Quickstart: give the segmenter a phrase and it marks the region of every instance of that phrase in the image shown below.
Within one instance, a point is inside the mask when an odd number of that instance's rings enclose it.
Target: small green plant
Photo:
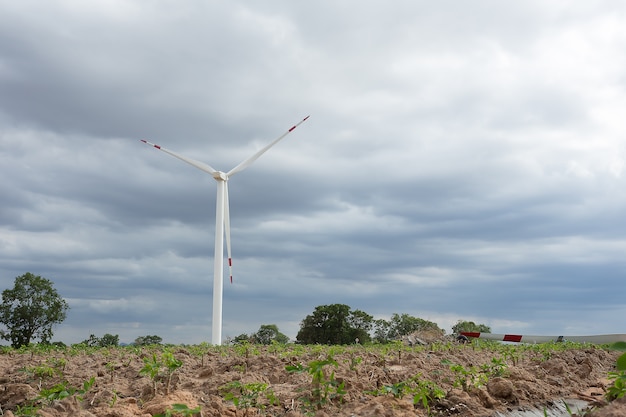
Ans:
[[[253,382],[244,384],[239,381],[233,381],[219,388],[225,400],[232,401],[236,408],[247,410],[252,407],[263,409],[267,406],[263,400],[263,396],[267,402],[267,405],[279,405],[278,399],[272,390],[268,389],[268,385],[264,383]]]
[[[59,375],[63,375],[65,368],[67,364],[67,360],[64,358],[52,358],[48,360],[50,364],[56,371]]]
[[[41,390],[37,399],[42,400],[50,404],[68,397],[75,395],[78,400],[82,401],[84,396],[91,388],[95,382],[95,377],[93,377],[84,382],[82,388],[76,388],[68,385],[67,381],[54,385],[53,387]]]
[[[112,393],[112,397],[109,403],[110,408],[113,408],[117,402],[118,398],[118,396],[116,390],[113,390]]]
[[[459,364],[455,364],[447,360],[442,360],[441,363],[449,366],[449,367],[455,375],[455,379],[453,383],[453,387],[461,387],[465,392],[470,391],[471,387],[479,388],[485,385],[488,379],[487,375],[479,371],[476,367],[472,366],[466,368]]]
[[[202,342],[202,343],[198,345],[194,345],[189,347],[189,351],[194,355],[199,357],[201,361],[201,366],[204,367],[204,359],[209,350],[209,346],[207,342]]]
[[[413,405],[421,404],[426,411],[428,415],[431,415],[431,405],[436,402],[446,397],[446,392],[434,383],[434,382],[426,380],[418,380],[416,386],[411,391],[413,395]]]
[[[245,374],[246,372],[246,365],[244,364],[240,364],[238,365],[234,365],[232,366],[232,370],[235,371],[240,372]]]
[[[402,398],[406,394],[408,386],[406,381],[401,381],[393,384],[384,385],[377,390],[369,392],[374,395],[392,394],[394,398]]]
[[[349,360],[345,362],[349,364],[349,369],[352,371],[356,371],[357,367],[362,361],[363,360],[361,357],[355,356],[353,352],[351,352],[349,356]]]
[[[153,387],[153,392],[156,396],[157,390],[157,386],[159,379],[160,372],[162,364],[158,359],[156,353],[153,353],[152,357],[150,358],[147,357],[143,359],[144,365],[140,371],[140,375],[145,375],[149,376],[152,381]]]
[[[50,358],[44,363],[35,366],[24,368],[23,371],[35,377],[43,380],[44,379],[51,378],[55,376],[62,376],[67,362],[64,358]]]
[[[613,381],[611,386],[607,387],[606,398],[609,401],[613,401],[626,395],[626,353],[620,356],[617,360],[616,365],[616,371],[608,374],[609,379]]]
[[[16,406],[16,410],[14,411],[14,415],[20,417],[35,417],[37,416],[39,411],[39,407],[33,404],[29,404],[21,406],[19,405]]]
[[[431,405],[445,397],[445,391],[431,381],[421,379],[421,375],[419,374],[411,378],[392,384],[384,385],[377,390],[368,392],[374,395],[380,395],[391,394],[395,398],[401,399],[406,395],[412,395],[414,406],[421,405],[430,416]]]
[[[506,375],[507,371],[507,366],[503,359],[494,357],[492,358],[490,363],[484,364],[481,367],[482,371],[489,377],[500,377]]]
[[[37,378],[41,379],[52,378],[56,373],[55,369],[50,366],[46,364],[43,364],[35,366],[26,368],[23,370],[28,374],[30,374]]]
[[[153,387],[153,393],[156,394],[159,381],[164,378],[166,386],[166,394],[170,393],[171,380],[174,372],[182,366],[183,362],[175,358],[172,352],[166,350],[162,353],[161,358],[158,358],[156,353],[153,353],[152,357],[148,357],[144,358],[144,367],[140,370],[140,374],[143,375],[149,376],[152,381]]]
[[[324,360],[310,361],[306,367],[301,364],[294,366],[286,366],[287,372],[306,372],[312,376],[312,386],[310,396],[302,397],[299,399],[304,403],[304,408],[308,411],[318,410],[330,403],[335,399],[342,401],[344,395],[347,393],[345,389],[345,382],[336,380],[334,371],[328,377],[324,369],[327,365],[337,367],[338,363],[330,355]]]
[[[506,360],[510,360],[513,366],[517,366],[521,356],[519,352],[516,347],[517,346],[511,346],[510,348],[503,350],[502,354],[505,359]]]
[[[107,362],[105,365],[105,367],[110,374],[110,381],[113,382],[115,377],[115,371],[117,367],[115,363],[111,362]]]
[[[185,404],[175,403],[170,408],[166,409],[164,413],[160,413],[153,416],[156,417],[171,417],[181,415],[184,417],[191,417],[197,414],[201,413],[201,407],[199,406],[195,408],[191,409]]]
[[[260,352],[256,346],[248,341],[243,341],[234,345],[234,349],[239,355],[243,356],[247,359],[248,359],[250,355],[259,355]]]
[[[168,351],[164,351],[162,355],[162,359],[163,359],[166,370],[166,394],[170,393],[171,380],[174,373],[177,370],[183,365],[183,362],[175,358],[172,352]]]

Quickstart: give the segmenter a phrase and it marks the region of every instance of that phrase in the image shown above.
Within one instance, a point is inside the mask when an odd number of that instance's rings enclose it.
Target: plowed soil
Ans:
[[[427,416],[428,412],[421,402],[414,404],[413,392],[393,392],[403,382],[417,379],[431,382],[441,388],[446,397],[429,402],[431,415],[462,416],[489,416],[537,407],[552,407],[559,399],[580,397],[602,403],[609,370],[613,370],[619,353],[592,346],[575,346],[548,350],[538,347],[516,348],[505,354],[501,348],[486,348],[472,344],[462,345],[448,343],[413,348],[397,345],[390,347],[274,347],[252,346],[246,349],[231,347],[168,347],[182,365],[172,373],[169,387],[164,373],[154,380],[139,371],[154,354],[160,359],[163,347],[108,348],[77,350],[72,348],[36,353],[5,349],[0,356],[0,415],[34,415],[33,406],[41,417],[79,416],[126,417],[147,417],[166,412],[174,404],[185,404],[190,409],[200,407],[202,416],[378,416]],[[84,394],[76,393],[61,400],[41,398],[44,390],[59,384],[80,389],[93,376],[96,382]],[[226,399],[222,387],[234,381],[250,388],[256,384],[258,396],[233,393],[238,406]],[[320,387],[329,391],[316,397],[311,364],[328,359],[329,352],[337,364],[323,367]],[[617,401],[596,413],[613,416],[626,415],[626,404]],[[458,368],[453,372],[452,365],[460,365],[470,373],[464,378]],[[288,372],[286,366],[303,367],[304,372]],[[341,382],[346,393],[332,396]],[[269,404],[270,392],[277,398],[278,405]]]

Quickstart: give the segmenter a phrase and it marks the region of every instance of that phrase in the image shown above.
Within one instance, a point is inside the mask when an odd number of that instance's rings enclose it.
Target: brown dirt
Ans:
[[[280,349],[254,346],[246,353],[242,349],[207,346],[202,354],[192,347],[171,347],[172,354],[184,364],[173,373],[168,395],[165,380],[158,380],[157,393],[153,393],[153,380],[139,374],[146,358],[151,358],[155,351],[160,356],[161,348],[129,348],[86,350],[67,349],[45,353],[21,353],[8,349],[0,355],[0,416],[19,415],[17,411],[34,402],[41,407],[38,415],[45,417],[77,416],[82,417],[150,417],[177,403],[193,408],[200,406],[203,416],[306,416],[302,398],[311,395],[312,377],[307,372],[288,372],[285,366],[307,365],[316,360],[325,360],[330,349],[338,366],[325,366],[325,378],[343,382],[346,390],[341,402],[336,398],[312,409],[308,414],[318,416],[380,416],[395,417],[428,415],[421,405],[413,405],[413,395],[407,394],[397,399],[391,393],[374,395],[370,392],[410,379],[419,374],[421,379],[434,382],[445,391],[445,397],[432,406],[431,413],[436,415],[487,416],[535,407],[549,407],[562,398],[573,398],[582,394],[603,401],[604,387],[608,384],[607,373],[613,369],[618,353],[595,347],[565,348],[547,352],[536,347],[518,348],[516,358],[502,355],[502,350],[481,348],[474,345],[434,344],[428,346],[411,348],[404,346],[370,348],[358,346],[344,347],[287,347]],[[263,395],[258,398],[265,408],[238,408],[231,402],[225,400],[220,387],[237,380],[242,384],[263,383],[274,392],[280,402],[279,406],[268,405]],[[478,369],[495,359],[506,362],[506,372],[500,376],[484,374],[488,382],[465,387],[453,386],[457,376],[450,368],[450,363]],[[82,387],[91,377],[95,377],[95,383],[80,401],[76,395],[57,401],[45,402],[36,399],[41,390],[65,381],[68,386]],[[626,399],[596,412],[601,417],[625,416],[626,404]],[[32,373],[36,367],[57,369],[57,374],[40,378]]]

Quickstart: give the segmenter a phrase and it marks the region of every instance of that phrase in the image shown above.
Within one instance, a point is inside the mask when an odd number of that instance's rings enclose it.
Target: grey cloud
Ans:
[[[341,302],[383,318],[397,312],[438,319],[446,327],[465,317],[491,324],[494,331],[522,331],[530,333],[616,332],[620,323],[613,319],[623,308],[619,291],[623,271],[624,227],[622,112],[618,92],[623,90],[622,40],[614,34],[615,5],[611,2],[550,4],[535,1],[504,7],[490,0],[470,4],[399,2],[393,9],[381,3],[222,5],[201,2],[68,5],[61,3],[41,5],[26,1],[0,6],[0,265],[0,284],[8,288],[13,278],[29,270],[52,279],[73,307],[67,321],[58,330],[58,336],[74,343],[93,333],[119,333],[125,342],[145,334],[159,334],[170,342],[201,342],[210,336],[216,184],[210,176],[138,141],[146,139],[226,171],[310,113],[312,118],[229,183],[235,282],[224,286],[224,335],[235,336],[271,322],[293,337],[300,321],[318,305]]]

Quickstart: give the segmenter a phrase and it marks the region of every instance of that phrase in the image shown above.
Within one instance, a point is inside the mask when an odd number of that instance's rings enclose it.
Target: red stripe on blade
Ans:
[[[521,335],[504,335],[503,341],[514,342],[521,342],[523,336]]]

